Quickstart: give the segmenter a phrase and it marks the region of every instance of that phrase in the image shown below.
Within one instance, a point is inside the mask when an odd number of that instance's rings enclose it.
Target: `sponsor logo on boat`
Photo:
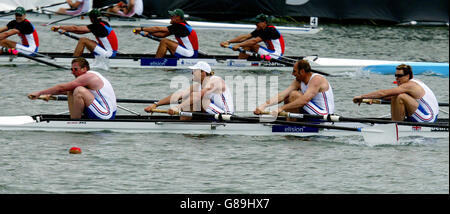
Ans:
[[[319,129],[314,127],[295,126],[279,125],[275,125],[273,126],[272,127],[272,132],[276,132],[291,133],[300,133],[311,132],[315,133],[319,132]]]
[[[448,132],[449,130],[449,128],[447,127],[435,127],[431,128],[431,131],[434,132]]]
[[[177,59],[158,58],[142,58],[141,61],[141,66],[177,66]]]
[[[68,121],[67,124],[70,125],[82,124],[86,124],[86,122],[84,121]]]

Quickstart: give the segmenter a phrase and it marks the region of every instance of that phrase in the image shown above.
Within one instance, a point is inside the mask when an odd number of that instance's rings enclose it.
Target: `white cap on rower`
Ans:
[[[193,66],[188,67],[191,69],[199,69],[205,71],[207,73],[211,73],[211,68],[209,64],[207,62],[203,61],[200,61],[198,62]]]

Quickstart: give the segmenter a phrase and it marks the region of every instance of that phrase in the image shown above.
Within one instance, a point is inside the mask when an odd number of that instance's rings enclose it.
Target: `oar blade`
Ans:
[[[361,129],[361,132],[363,136],[365,143],[370,146],[385,145],[398,145],[398,126],[395,122],[390,124],[378,124],[374,126],[366,127]]]

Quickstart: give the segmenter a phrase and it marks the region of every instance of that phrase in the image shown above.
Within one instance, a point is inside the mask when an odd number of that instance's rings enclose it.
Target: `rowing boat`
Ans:
[[[208,62],[214,69],[233,70],[273,70],[292,71],[292,66],[281,63],[265,61],[258,58],[252,57],[247,60],[237,59],[237,55],[216,55],[200,56],[196,59],[188,58],[166,58],[156,59],[154,54],[118,54],[117,57],[109,59],[107,63],[97,63],[92,56],[84,53],[83,57],[87,58],[90,63],[95,68],[107,69],[112,68],[147,68],[152,69],[156,68],[165,69],[186,69],[201,60]],[[388,75],[389,74],[394,74],[396,66],[403,63],[411,65],[415,74],[432,74],[447,77],[449,76],[449,63],[425,62],[393,61],[335,58],[330,58],[315,56],[289,56],[288,58],[297,60],[300,59],[305,59],[309,61],[313,69],[319,70],[333,74],[347,72],[368,72]],[[40,52],[52,59],[45,58],[48,61],[63,66],[68,66],[73,58],[71,53]],[[27,58],[3,55],[0,55],[0,65],[7,65],[36,64],[36,62]],[[40,55],[35,58],[43,58]]]
[[[163,133],[186,134],[227,135],[268,136],[278,135],[285,136],[351,136],[360,135],[360,132],[333,129],[281,124],[277,124],[269,122],[229,121],[224,122],[213,121],[206,119],[197,119],[189,121],[180,121],[178,116],[171,116],[151,115],[147,116],[125,115],[118,115],[115,120],[72,119],[67,115],[46,115],[42,114],[31,116],[8,116],[0,117],[0,130],[8,130],[64,132],[98,132],[103,131],[141,133]],[[415,136],[430,138],[449,138],[448,119],[442,124],[447,124],[446,127],[432,127],[408,126],[398,125],[397,134],[399,138]],[[344,127],[357,128],[370,128],[374,135],[378,136],[378,128],[386,124],[378,124],[347,122],[322,122],[321,124]]]
[[[156,19],[134,18],[109,17],[104,19],[113,27],[139,27],[166,26],[170,25],[170,19]],[[227,31],[250,32],[256,28],[254,24],[219,23],[217,22],[195,21],[187,21],[196,31],[209,30]],[[48,14],[32,12],[27,14],[27,19],[36,24],[45,24],[54,21],[65,19],[72,16],[64,15]],[[322,28],[311,26],[298,27],[282,26],[277,26],[277,28],[281,33],[292,34],[315,34],[322,30]],[[58,22],[58,25],[87,25],[91,23],[87,16],[80,16],[64,21]],[[11,21],[11,17],[5,16],[7,17],[0,17],[0,23]]]

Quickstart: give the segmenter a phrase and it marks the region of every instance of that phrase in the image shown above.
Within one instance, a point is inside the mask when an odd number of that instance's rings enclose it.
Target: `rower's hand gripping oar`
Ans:
[[[267,61],[274,62],[282,64],[289,66],[294,66],[295,64],[295,62],[289,62],[274,58],[269,55],[263,55],[256,53],[252,51],[245,50],[244,48],[240,47],[239,48],[237,51],[238,51],[254,57],[262,59]],[[330,76],[330,74],[320,71],[313,69],[311,69],[311,71],[316,73],[321,74],[325,76]],[[231,45],[227,47],[233,50],[233,46],[232,47]],[[295,59],[291,59],[289,60],[293,60]]]
[[[0,46],[0,49],[1,47],[3,53],[19,56],[27,58],[44,64],[58,68],[66,70],[70,70],[71,69],[60,65],[59,65],[43,60],[36,57],[30,56],[20,52],[16,49],[8,48]]]
[[[63,30],[56,27],[51,27],[51,30],[55,32],[57,32],[62,35],[64,35],[70,38],[77,40],[81,39],[80,38],[76,36],[69,33],[70,32],[63,31]]]
[[[139,34],[140,35],[144,37],[146,37],[155,41],[161,42],[162,38],[157,37],[150,34],[151,33],[145,33],[147,32],[140,31]],[[204,52],[205,51],[198,50],[198,54],[204,56],[208,56],[208,53]],[[135,29],[133,29],[133,33],[136,34],[137,34],[137,33]]]

